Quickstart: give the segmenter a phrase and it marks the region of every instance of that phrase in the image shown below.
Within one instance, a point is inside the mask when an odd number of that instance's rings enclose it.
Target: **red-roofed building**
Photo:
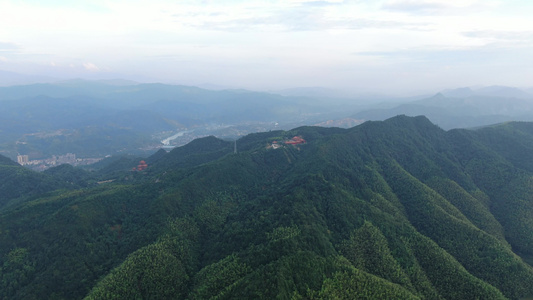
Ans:
[[[299,144],[303,144],[307,142],[303,139],[303,138],[299,136],[296,136],[294,137],[290,140],[289,141],[285,141],[285,144],[294,145]]]

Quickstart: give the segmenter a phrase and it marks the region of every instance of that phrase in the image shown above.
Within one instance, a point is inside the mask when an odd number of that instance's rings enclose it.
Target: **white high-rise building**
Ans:
[[[29,163],[29,159],[28,155],[18,155],[17,158],[17,162],[21,165],[25,165]]]

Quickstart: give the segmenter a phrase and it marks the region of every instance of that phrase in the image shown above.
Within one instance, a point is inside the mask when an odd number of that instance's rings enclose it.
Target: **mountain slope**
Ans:
[[[25,168],[5,157],[0,154],[0,211],[6,206],[8,206],[13,201],[28,197],[34,196],[57,189],[70,187],[60,179],[50,176],[32,171]]]
[[[334,298],[443,299],[516,299],[533,294],[533,269],[531,265],[533,233],[532,171],[515,156],[533,145],[531,126],[512,123],[511,128],[497,127],[475,131],[458,130],[444,131],[424,118],[399,116],[383,122],[368,122],[350,129],[302,127],[291,130],[253,134],[238,140],[238,154],[233,154],[233,144],[209,137],[158,156],[145,171],[129,172],[114,182],[87,189],[57,192],[25,203],[0,215],[1,297],[15,299],[59,297],[97,299],[153,298],[222,299],[330,299]],[[292,145],[283,143],[300,135],[307,143]],[[495,147],[504,140],[510,149],[516,145],[518,151]]]

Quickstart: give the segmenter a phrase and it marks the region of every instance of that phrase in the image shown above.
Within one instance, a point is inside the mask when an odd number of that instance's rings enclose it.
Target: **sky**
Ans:
[[[384,94],[425,92],[457,87],[501,85],[533,88],[533,0],[372,0],[318,1],[296,0],[274,1],[247,1],[130,0],[126,1],[100,0],[91,1],[51,0],[0,0],[0,70],[58,78],[121,78],[146,82],[160,82],[191,85],[211,84],[216,86],[260,90],[276,90],[297,87],[323,87]]]

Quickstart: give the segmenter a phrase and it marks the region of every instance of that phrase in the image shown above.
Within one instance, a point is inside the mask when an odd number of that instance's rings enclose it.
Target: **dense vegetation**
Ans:
[[[0,210],[0,298],[7,299],[408,299],[519,299],[533,294],[533,123],[509,123],[473,131],[461,130],[444,131],[423,118],[399,116],[383,122],[368,122],[350,129],[308,127],[248,135],[237,142],[239,153],[233,154],[234,144],[210,137],[198,140],[167,153],[159,152],[147,159],[149,166],[145,171],[130,171],[139,162],[135,159],[116,160],[91,172],[64,167],[26,177],[52,188],[28,194],[13,194],[11,204]],[[270,143],[290,138],[301,135],[308,143],[273,149]],[[27,171],[2,159],[8,170]],[[10,183],[11,189],[27,181],[23,178]]]
[[[11,205],[19,199],[31,196],[36,196],[56,189],[72,187],[68,183],[58,178],[44,174],[37,173],[23,168],[18,164],[5,157],[0,156],[0,211],[6,206]]]

